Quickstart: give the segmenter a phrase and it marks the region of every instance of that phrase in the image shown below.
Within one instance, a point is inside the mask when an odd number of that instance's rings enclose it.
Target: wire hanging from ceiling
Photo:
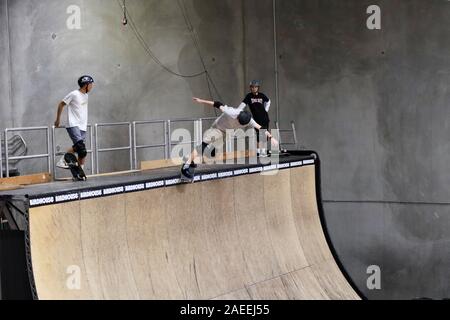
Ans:
[[[201,72],[187,75],[176,72],[172,70],[161,62],[146,42],[136,25],[131,15],[126,6],[125,0],[121,3],[120,0],[117,0],[118,3],[123,10],[124,14],[124,18],[123,23],[126,20],[127,23],[131,28],[134,34],[141,45],[146,52],[151,58],[155,63],[167,72],[175,76],[183,78],[193,78],[201,76],[208,72],[205,70]]]

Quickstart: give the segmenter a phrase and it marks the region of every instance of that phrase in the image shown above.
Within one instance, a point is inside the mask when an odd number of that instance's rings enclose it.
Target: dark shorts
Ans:
[[[260,124],[261,126],[261,130],[269,130],[269,128],[270,122],[266,122],[268,123]],[[260,130],[255,129],[257,137],[257,141],[259,144],[260,140]]]
[[[74,145],[78,142],[81,141],[85,142],[86,138],[86,131],[82,131],[79,127],[72,127],[70,128],[66,128],[67,131]]]

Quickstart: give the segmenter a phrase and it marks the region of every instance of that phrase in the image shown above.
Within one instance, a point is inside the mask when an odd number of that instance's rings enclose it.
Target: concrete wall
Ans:
[[[57,103],[69,92],[77,88],[76,81],[81,74],[92,74],[96,81],[96,87],[90,96],[89,123],[97,123],[176,118],[194,118],[215,116],[215,111],[210,108],[194,105],[191,100],[192,96],[210,97],[205,74],[196,78],[184,78],[172,75],[156,64],[141,46],[130,26],[124,27],[122,23],[122,10],[119,1],[100,0],[94,1],[57,1],[9,0],[9,25],[11,33],[12,69],[11,75],[13,90],[12,103],[2,102],[2,109],[7,117],[0,119],[0,127],[11,126],[8,116],[13,118],[15,126],[52,125],[55,119]],[[218,92],[212,89],[213,97],[222,99],[231,104],[239,103],[243,94],[243,22],[241,6],[230,0],[218,2],[195,0],[183,2],[198,36],[200,51]],[[189,32],[178,1],[141,1],[128,2],[130,16],[148,45],[163,64],[175,72],[188,75],[204,71],[197,49]],[[102,131],[101,147],[123,146],[128,143],[126,127],[115,131]],[[122,152],[112,164],[110,154],[102,156],[103,171],[126,169],[128,165],[127,152]],[[66,23],[70,15],[65,12],[70,5],[78,5],[81,9],[81,30],[68,30]],[[159,128],[140,129],[141,143],[148,144],[152,141],[163,141]],[[143,156],[160,158],[164,154],[159,150]],[[69,141],[62,139],[58,146],[65,149]],[[33,164],[34,169],[40,166],[45,170],[45,164],[41,161]],[[40,145],[32,137],[28,137],[29,145]],[[1,50],[6,52],[5,41],[1,41]],[[7,83],[8,78],[2,76],[2,82]],[[2,11],[7,1],[2,0]],[[2,70],[7,67],[2,60]],[[6,21],[2,16],[2,25]],[[7,90],[6,84],[1,90]]]
[[[450,288],[446,281],[450,272],[450,258],[447,248],[450,240],[448,195],[450,178],[448,160],[449,149],[450,55],[449,29],[450,3],[442,0],[376,0],[295,0],[277,2],[277,32],[280,73],[280,106],[272,105],[271,116],[274,121],[278,106],[283,127],[293,119],[297,124],[300,143],[319,152],[323,161],[323,189],[327,221],[337,250],[350,274],[369,298],[450,297]],[[192,95],[208,97],[210,93],[204,76],[192,79],[173,76],[154,63],[141,47],[130,27],[121,26],[121,6],[117,1],[8,0],[12,69],[9,74],[6,58],[0,60],[0,95],[7,98],[12,78],[12,101],[0,99],[0,127],[10,126],[49,125],[53,123],[57,104],[67,92],[76,88],[76,78],[83,73],[93,74],[97,86],[90,97],[90,123],[150,119],[214,116],[214,110],[193,105],[190,100]],[[263,80],[263,91],[275,100],[272,0],[221,1],[185,0],[184,4],[198,36],[202,57],[219,92],[213,96],[231,104],[238,104],[246,91],[248,81],[257,78]],[[186,74],[202,71],[203,67],[177,1],[126,1],[132,18],[156,56],[172,70]],[[372,292],[365,288],[368,265],[380,265],[382,272],[382,290]],[[382,10],[382,30],[371,31],[366,28],[367,6],[378,3]],[[82,30],[68,30],[66,8],[72,4],[79,5],[82,11]],[[104,171],[125,169],[128,165],[126,152],[117,156],[103,155]],[[103,131],[102,147],[127,144],[126,133]],[[2,58],[7,55],[5,20],[6,0],[0,2],[0,51]],[[157,127],[139,132],[140,142],[162,140]],[[161,153],[139,153],[142,158],[160,157]],[[31,136],[26,139],[36,148],[38,138]],[[69,143],[62,138],[57,144],[63,149]],[[32,169],[45,169],[44,164],[36,162]]]
[[[382,30],[371,31],[366,28],[366,9],[374,1],[341,1],[278,1],[278,19],[281,73],[281,116],[284,123],[292,119],[297,123],[301,143],[318,151],[323,161],[323,189],[327,219],[338,251],[352,276],[370,298],[409,298],[428,296],[436,298],[449,297],[450,257],[448,247],[450,243],[449,170],[449,154],[450,54],[450,30],[446,25],[450,18],[450,3],[443,1],[376,1],[382,10]],[[367,265],[380,265],[382,273],[382,291],[370,291],[365,288]]]

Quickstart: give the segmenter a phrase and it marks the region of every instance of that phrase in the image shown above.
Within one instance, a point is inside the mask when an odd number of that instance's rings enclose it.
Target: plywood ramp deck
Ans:
[[[30,232],[31,252],[36,287],[39,299],[359,299],[357,295],[341,273],[327,245],[320,221],[316,198],[314,165],[280,171],[277,175],[251,175],[118,195],[99,199],[87,200],[30,209]]]

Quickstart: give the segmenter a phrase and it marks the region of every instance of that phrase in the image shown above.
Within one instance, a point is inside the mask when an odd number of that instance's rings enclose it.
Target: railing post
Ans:
[[[52,167],[52,175],[54,180],[56,177],[56,167],[55,163],[56,159],[56,140],[55,136],[56,132],[55,133],[56,129],[54,125],[52,127],[52,152],[54,159]]]
[[[46,130],[47,143],[47,147],[48,163],[48,172],[52,174],[52,178],[53,177],[53,173],[51,172],[52,168],[52,158],[51,153],[50,130],[48,126]]]
[[[167,161],[170,157],[168,143],[168,137],[167,133],[168,127],[168,121],[164,121],[164,131],[163,135],[164,135],[165,155],[165,158]]]
[[[132,145],[133,141],[132,134],[132,124],[130,123],[128,123],[129,133],[129,145],[130,151],[129,149],[130,161],[130,170],[133,170],[133,149]]]
[[[5,163],[6,177],[9,178],[9,156],[8,151],[9,153],[8,142],[8,138],[7,133],[8,135],[8,129],[5,129],[4,139],[5,143],[4,142],[5,150]]]
[[[92,125],[89,125],[90,131],[90,144],[91,156],[90,154],[91,160],[91,171],[93,175],[95,171],[95,165],[94,148],[93,139],[94,135],[93,134],[93,130]]]
[[[98,124],[96,123],[94,127],[94,134],[95,138],[94,142],[95,150],[95,156],[96,170],[96,174],[99,174],[99,160],[98,143]]]
[[[167,122],[167,133],[168,151],[168,159],[171,159],[172,148],[171,131],[171,122],[169,119]]]
[[[133,147],[134,165],[134,169],[137,169],[138,165],[137,156],[137,139],[136,126],[136,122],[135,120],[132,124],[133,138]]]

